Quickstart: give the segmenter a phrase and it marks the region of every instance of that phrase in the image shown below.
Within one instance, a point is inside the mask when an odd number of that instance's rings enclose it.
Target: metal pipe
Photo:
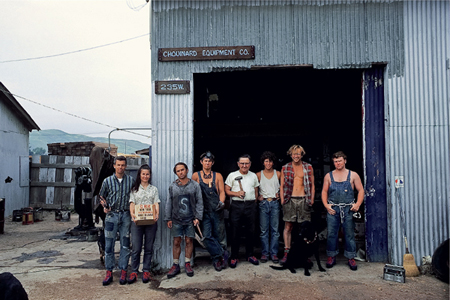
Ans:
[[[124,130],[122,131],[133,130],[152,130],[152,128],[117,128],[109,132],[108,137],[108,150],[109,154],[111,152],[110,149],[111,151],[110,137],[112,132],[117,131]]]

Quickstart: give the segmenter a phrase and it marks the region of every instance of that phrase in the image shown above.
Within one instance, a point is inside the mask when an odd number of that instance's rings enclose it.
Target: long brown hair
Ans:
[[[141,171],[144,170],[149,170],[150,174],[149,184],[151,184],[152,174],[152,172],[150,166],[147,164],[143,164],[138,170],[136,178],[135,183],[132,188],[133,193],[134,192],[137,192],[139,189],[141,182]]]

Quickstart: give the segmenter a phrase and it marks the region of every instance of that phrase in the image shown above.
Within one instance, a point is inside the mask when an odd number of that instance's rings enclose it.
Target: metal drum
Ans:
[[[34,223],[33,212],[32,210],[25,210],[23,211],[22,220],[22,224],[25,225],[29,225]]]

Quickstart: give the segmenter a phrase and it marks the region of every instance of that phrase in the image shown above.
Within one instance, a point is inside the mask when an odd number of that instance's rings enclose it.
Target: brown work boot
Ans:
[[[128,284],[131,284],[137,281],[137,274],[136,272],[132,272],[129,277],[128,280]]]
[[[167,276],[169,279],[175,276],[180,273],[180,268],[179,264],[173,264],[173,265],[169,271],[167,275]]]
[[[152,276],[151,276],[150,272],[143,272],[142,281],[143,283],[147,283],[152,280],[153,280]]]
[[[112,271],[106,271],[106,276],[104,280],[103,281],[103,286],[106,286],[113,282],[113,278]]]
[[[121,270],[121,275],[119,281],[120,285],[123,285],[127,283],[127,271],[125,270]]]
[[[188,276],[191,277],[194,275],[194,272],[191,266],[190,262],[186,262],[185,265],[185,271]]]
[[[288,254],[289,253],[289,249],[285,249],[283,258],[280,260],[280,264],[283,265],[286,263]]]

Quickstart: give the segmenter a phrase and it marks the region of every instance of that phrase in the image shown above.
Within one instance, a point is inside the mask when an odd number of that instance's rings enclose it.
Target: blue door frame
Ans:
[[[365,191],[366,195],[365,200],[366,253],[366,257],[369,262],[388,262],[388,232],[387,209],[386,157],[385,142],[385,121],[384,98],[384,66],[374,66],[376,67],[364,70],[363,79],[364,98],[365,152]]]

